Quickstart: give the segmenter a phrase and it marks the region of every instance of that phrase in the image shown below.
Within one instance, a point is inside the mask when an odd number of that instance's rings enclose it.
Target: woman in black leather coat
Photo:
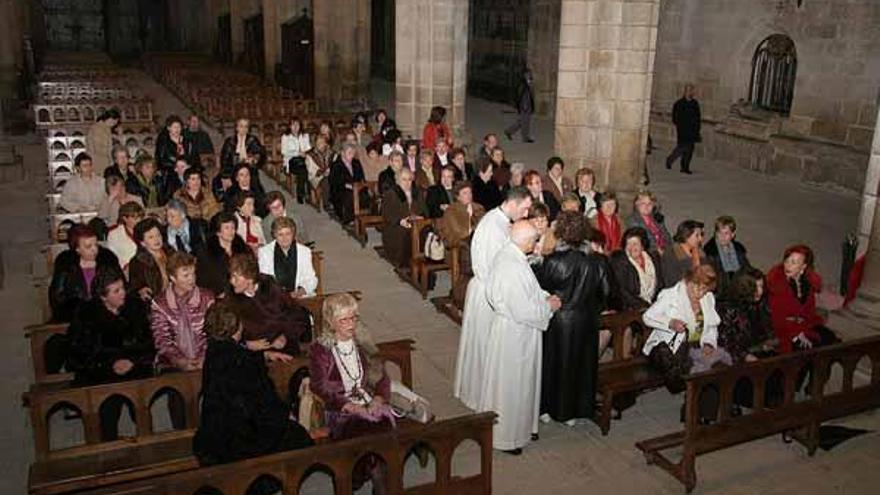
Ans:
[[[579,212],[561,212],[556,221],[555,234],[559,241],[556,250],[544,259],[542,266],[536,270],[542,288],[551,294],[562,298],[562,307],[555,313],[543,338],[543,360],[541,402],[541,413],[549,415],[552,419],[572,425],[576,419],[593,417],[595,405],[595,394],[598,370],[599,317],[609,293],[608,275],[602,263],[580,249],[587,235],[587,226]]]

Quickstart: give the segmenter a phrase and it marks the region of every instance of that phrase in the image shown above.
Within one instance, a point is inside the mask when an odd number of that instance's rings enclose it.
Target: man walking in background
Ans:
[[[677,137],[677,145],[666,160],[666,168],[671,170],[672,164],[681,157],[681,173],[691,174],[690,165],[694,150],[695,144],[701,141],[700,131],[701,123],[701,116],[699,104],[694,97],[694,84],[686,84],[684,88],[684,95],[673,105],[672,118],[673,122],[676,127]]]
[[[530,143],[534,142],[530,133],[530,123],[531,117],[534,111],[534,97],[532,87],[532,75],[530,69],[525,69],[522,76],[517,92],[516,106],[518,115],[517,121],[505,130],[505,134],[509,140],[513,139],[512,135],[519,131],[524,143]]]

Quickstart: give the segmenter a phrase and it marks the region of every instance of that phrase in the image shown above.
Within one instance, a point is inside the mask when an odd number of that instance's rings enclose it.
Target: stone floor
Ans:
[[[709,220],[723,211],[739,217],[741,238],[750,247],[754,263],[767,267],[774,261],[785,244],[803,239],[817,248],[820,269],[832,282],[839,263],[839,241],[856,223],[858,198],[810,188],[701,160],[695,163],[696,175],[688,178],[652,165],[653,187],[660,197],[671,226],[689,216]],[[543,426],[540,441],[527,447],[521,457],[494,455],[493,485],[497,494],[632,493],[682,493],[682,487],[664,472],[646,465],[633,444],[638,440],[677,430],[680,399],[660,390],[647,394],[614,425],[609,436],[603,437],[592,423],[571,428],[554,424]],[[324,215],[306,207],[300,211],[320,249],[326,254],[325,286],[328,291],[355,289],[363,291],[361,318],[376,340],[411,337],[417,341],[414,361],[415,389],[430,400],[440,418],[469,412],[450,395],[459,333],[458,327],[439,314],[409,286],[400,281],[371,248],[363,249]],[[0,385],[7,399],[0,412],[0,493],[24,493],[28,463],[34,459],[29,422],[18,398],[31,381],[28,351],[21,327],[39,320],[36,293],[29,287],[35,251],[45,242],[44,203],[45,146],[40,143],[23,146],[29,177],[22,183],[1,185],[0,220],[4,234],[0,242],[6,273],[6,285],[0,292],[0,312],[7,323],[0,340],[3,351],[0,361]],[[782,443],[778,436],[702,457],[698,464],[698,493],[816,493],[875,493],[880,479],[880,442],[873,432],[809,459],[797,445]],[[537,121],[535,133],[538,142],[531,145],[503,142],[512,160],[539,167],[550,153],[551,123]],[[476,136],[502,127],[512,117],[498,104],[469,100],[469,131]],[[142,82],[154,98],[160,119],[171,112],[183,113],[182,105],[155,83]],[[880,431],[880,416],[875,412],[849,418],[844,424]],[[475,457],[469,452],[456,462],[456,469],[472,469]],[[326,485],[317,480],[310,492],[324,493]],[[449,288],[445,275],[441,274],[437,291]]]

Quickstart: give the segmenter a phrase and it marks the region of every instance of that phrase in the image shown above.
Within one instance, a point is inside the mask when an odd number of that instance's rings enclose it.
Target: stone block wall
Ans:
[[[855,163],[870,150],[876,117],[880,83],[880,2],[869,0],[806,0],[798,7],[796,0],[665,0],[661,8],[653,90],[652,120],[668,121],[672,104],[680,96],[684,83],[695,83],[705,120],[710,124],[728,119],[732,103],[748,99],[753,56],[758,45],[767,37],[777,33],[786,35],[794,41],[797,54],[797,73],[791,115],[780,117],[779,134],[787,137],[789,144],[777,150],[780,157],[803,156],[808,152],[831,156],[845,147]],[[833,177],[834,183],[851,189],[853,180],[850,173],[832,173],[827,170],[822,173],[807,173],[803,176],[823,181]],[[652,136],[658,144],[672,144],[665,138],[675,138],[652,121]],[[728,156],[715,150],[712,156],[737,161],[737,156]],[[801,148],[792,156],[792,146]]]
[[[548,117],[552,119],[555,115],[559,49],[559,40],[561,24],[562,0],[531,0],[529,4],[528,65],[532,70],[534,78],[533,86],[535,99],[536,113],[540,116]]]

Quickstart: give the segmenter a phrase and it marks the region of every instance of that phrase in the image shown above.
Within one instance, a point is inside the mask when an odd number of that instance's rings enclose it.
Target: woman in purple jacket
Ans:
[[[330,295],[325,301],[323,307],[324,328],[311,347],[310,362],[310,384],[312,391],[324,402],[325,424],[330,430],[331,439],[342,439],[390,430],[396,427],[389,403],[391,383],[375,345],[358,327],[358,303],[349,293]],[[373,480],[374,493],[385,493],[385,471],[378,457],[370,454],[357,467],[354,474],[354,483],[359,486],[369,479]]]

